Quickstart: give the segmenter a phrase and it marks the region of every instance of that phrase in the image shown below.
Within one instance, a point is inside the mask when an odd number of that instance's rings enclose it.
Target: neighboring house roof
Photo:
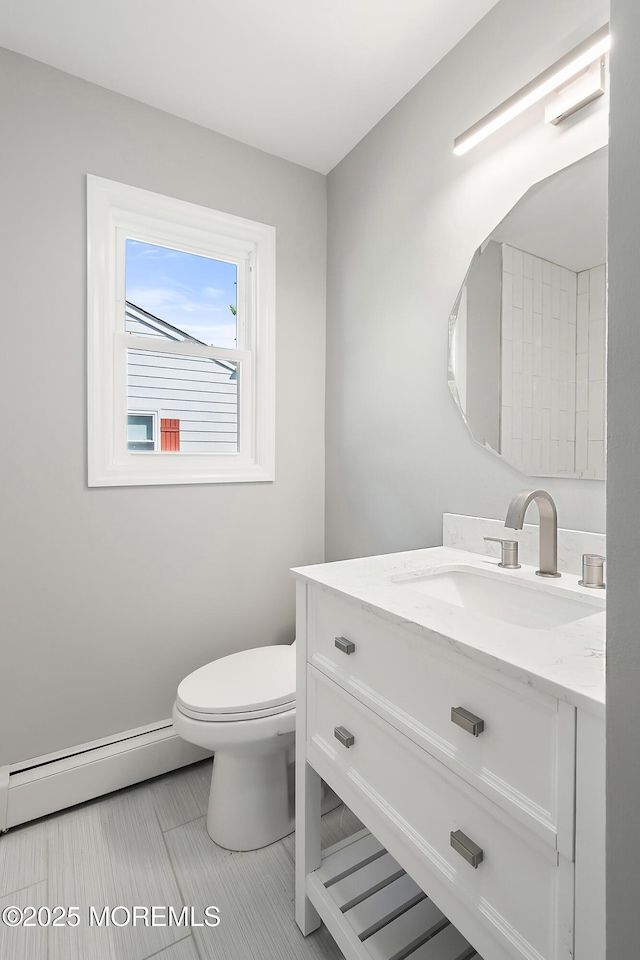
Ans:
[[[183,341],[187,340],[196,343],[204,345],[203,342],[190,335],[184,331],[161,319],[129,301],[126,301],[126,315],[130,318],[147,327],[151,330],[159,333],[170,339],[177,341]]]
[[[158,317],[129,301],[125,301],[126,305],[126,318],[138,323],[149,329],[150,333],[165,337],[176,342],[182,342],[187,341],[204,346],[208,345],[177,327]],[[235,364],[229,364],[217,359],[212,361],[233,373],[231,379],[235,379],[237,375],[237,369]]]

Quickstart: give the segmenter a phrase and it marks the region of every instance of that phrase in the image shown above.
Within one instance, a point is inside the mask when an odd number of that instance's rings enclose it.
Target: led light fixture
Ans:
[[[606,52],[610,49],[611,40],[608,23],[587,39],[458,137],[454,142],[454,154],[462,155],[532,106],[558,90],[575,77],[584,72],[596,61],[600,61]],[[557,113],[556,123],[600,94],[593,92],[587,98],[581,97],[582,102],[573,105],[572,109],[567,108],[562,116]]]
[[[557,125],[598,97],[603,95],[605,91],[605,61],[603,57],[594,62],[577,77],[561,88],[558,92],[551,95],[545,104],[545,121]]]

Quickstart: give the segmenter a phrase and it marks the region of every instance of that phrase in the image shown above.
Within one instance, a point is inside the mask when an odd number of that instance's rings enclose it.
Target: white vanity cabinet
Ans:
[[[348,960],[405,956],[408,943],[417,945],[407,956],[422,960],[464,960],[477,954],[485,960],[603,960],[604,952],[595,952],[604,913],[590,883],[576,881],[576,707],[465,657],[441,636],[430,637],[324,585],[300,581],[297,586],[298,694],[296,878],[296,919],[305,934],[324,920]],[[322,859],[319,836],[320,778],[324,779],[364,823],[372,836],[363,835],[350,847],[342,843]],[[578,799],[578,824],[587,842],[577,861],[592,871],[600,855],[592,832],[605,829],[598,804],[589,800],[583,809]],[[577,753],[589,764],[588,782],[597,794],[592,761],[602,732],[597,721],[587,725]],[[342,862],[362,847],[360,874]],[[363,912],[371,929],[381,928],[373,937],[362,933]],[[396,926],[405,939],[399,949],[392,941]],[[393,907],[402,887],[409,899]],[[421,890],[428,897],[407,909]],[[427,932],[442,924],[439,940]],[[373,860],[369,844],[378,844]],[[385,927],[385,916],[398,919]],[[378,909],[380,922],[370,918]]]

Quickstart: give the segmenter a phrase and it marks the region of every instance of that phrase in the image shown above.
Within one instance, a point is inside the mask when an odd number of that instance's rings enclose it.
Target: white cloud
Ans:
[[[137,305],[153,313],[162,309],[173,309],[178,308],[187,310],[191,308],[192,302],[188,296],[174,289],[155,287],[133,288],[128,291],[128,299]]]
[[[152,260],[162,260],[175,258],[179,255],[177,251],[162,247],[149,245],[142,241],[130,240],[129,242],[135,246],[134,256]]]

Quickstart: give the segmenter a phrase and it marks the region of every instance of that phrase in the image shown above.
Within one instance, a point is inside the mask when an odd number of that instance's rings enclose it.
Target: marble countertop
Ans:
[[[508,571],[500,569],[496,559],[448,547],[434,547],[420,550],[313,565],[294,569],[297,578],[355,599],[375,615],[418,632],[468,658],[596,715],[604,718],[605,689],[605,613],[602,608],[605,592],[579,587],[577,575],[565,573],[557,580],[545,581],[535,575],[535,567],[524,565],[518,570]],[[571,590],[574,596],[593,605],[594,615],[551,629],[534,629],[518,627],[421,594],[394,580],[431,572],[441,566],[462,566],[490,572],[518,581],[531,588],[546,591]]]

